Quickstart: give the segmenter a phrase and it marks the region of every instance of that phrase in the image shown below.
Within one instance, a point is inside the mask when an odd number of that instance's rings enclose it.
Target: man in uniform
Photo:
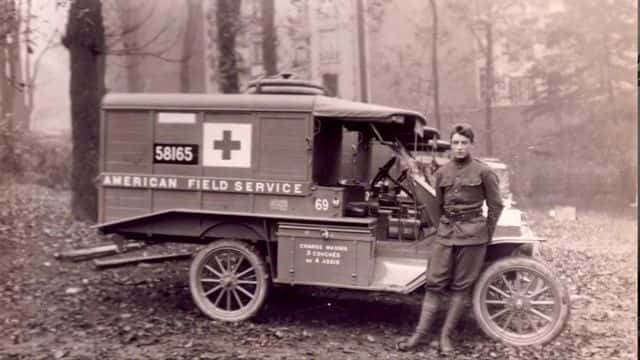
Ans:
[[[454,350],[450,337],[451,332],[461,316],[464,309],[465,301],[473,284],[478,277],[484,261],[487,244],[492,236],[503,207],[499,189],[499,181],[497,175],[484,163],[472,157],[474,134],[470,124],[458,124],[453,127],[450,137],[452,160],[440,168],[435,174],[436,197],[439,204],[439,222],[426,276],[426,291],[419,320],[414,333],[408,340],[398,343],[398,349],[404,351],[415,348],[429,329],[439,307],[441,295],[450,290],[450,299],[448,312],[441,330],[440,343],[440,352],[448,353]],[[485,200],[488,208],[487,218],[483,216],[482,206]]]

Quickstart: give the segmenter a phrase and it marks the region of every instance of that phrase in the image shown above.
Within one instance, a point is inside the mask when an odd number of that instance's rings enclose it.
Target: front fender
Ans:
[[[488,245],[487,252],[485,259],[486,262],[491,262],[507,256],[520,255],[525,255],[534,257],[539,255],[539,244],[547,240],[544,238],[533,236],[505,236],[503,237],[494,237]]]

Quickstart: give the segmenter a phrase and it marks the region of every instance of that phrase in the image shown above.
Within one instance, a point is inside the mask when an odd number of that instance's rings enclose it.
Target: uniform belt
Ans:
[[[446,212],[444,213],[445,217],[451,221],[465,221],[482,216],[483,214],[482,210],[481,209],[477,210],[460,212]]]

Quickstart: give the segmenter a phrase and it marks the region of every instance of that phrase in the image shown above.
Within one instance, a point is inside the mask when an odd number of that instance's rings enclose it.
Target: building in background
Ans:
[[[431,73],[431,15],[427,2],[420,0],[406,0],[399,2],[368,0],[275,0],[275,19],[277,39],[278,71],[292,73],[301,79],[309,79],[323,84],[331,95],[353,100],[364,100],[388,105],[405,107],[431,114],[434,88]],[[179,1],[139,0],[135,2],[115,0],[104,5],[105,21],[112,33],[123,32],[119,39],[111,40],[118,49],[138,49],[131,54],[121,51],[108,57],[107,87],[110,91],[181,92],[186,87],[180,84],[187,78],[191,92],[218,92],[216,63],[217,59],[215,12],[216,1],[191,0]],[[484,103],[485,62],[480,53],[476,38],[444,2],[439,9],[441,39],[439,43],[440,95],[442,112],[467,112],[482,108]],[[541,46],[530,47],[517,58],[509,55],[513,39],[498,36],[495,40],[493,103],[495,107],[523,106],[530,103],[535,91],[534,81],[526,75],[527,65],[544,50]],[[241,84],[263,76],[261,12],[262,0],[243,0],[237,46]],[[562,0],[554,0],[541,7],[528,6],[513,11],[512,17],[538,15],[562,10]],[[190,40],[184,36],[188,24],[196,29]],[[187,3],[195,4],[198,11],[189,13]],[[188,75],[183,74],[184,61],[188,62]],[[365,24],[360,32],[359,19]],[[534,26],[545,26],[542,21]],[[127,31],[134,26],[137,31]]]
[[[323,0],[319,1],[299,0],[275,0],[278,64],[278,71],[289,72],[300,78],[307,79],[323,84],[331,95],[353,100],[362,99],[360,57],[358,42],[357,10],[358,0]],[[238,53],[240,57],[241,83],[263,76],[261,36],[261,0],[244,0],[242,4],[241,14],[243,24],[238,39]],[[217,57],[215,43],[216,30],[214,22],[205,23],[207,70],[207,92],[217,92],[215,61],[210,61]],[[215,12],[215,2],[209,2],[204,4],[208,14]]]
[[[308,23],[310,35],[310,54],[311,78],[322,83],[331,95],[353,100],[361,100],[361,87],[359,55],[357,17],[357,0],[340,1],[332,0],[308,1]]]

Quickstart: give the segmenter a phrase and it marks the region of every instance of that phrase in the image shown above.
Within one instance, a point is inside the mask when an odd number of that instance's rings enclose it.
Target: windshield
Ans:
[[[429,180],[425,176],[419,165],[419,161],[409,152],[401,141],[396,138],[394,142],[386,141],[384,140],[376,125],[371,124],[370,127],[372,129],[375,136],[380,143],[389,147],[397,159],[396,164],[400,173],[406,172],[410,180],[409,182],[412,193],[411,196],[415,198],[418,192],[427,192],[433,197],[435,197],[435,189],[429,184]]]
[[[397,141],[393,143],[386,143],[392,150],[397,159],[396,164],[400,173],[404,172],[406,169],[408,177],[412,181],[408,181],[408,188],[413,193],[411,194],[419,203],[422,196],[417,196],[416,192],[426,192],[435,197],[435,189],[431,186],[430,181],[426,178],[424,173],[421,169],[419,161],[411,154],[401,142]]]
[[[418,161],[414,158],[401,142],[397,141],[391,146],[395,156],[397,157],[401,172],[408,168],[409,175],[416,175],[421,173],[418,165]]]

